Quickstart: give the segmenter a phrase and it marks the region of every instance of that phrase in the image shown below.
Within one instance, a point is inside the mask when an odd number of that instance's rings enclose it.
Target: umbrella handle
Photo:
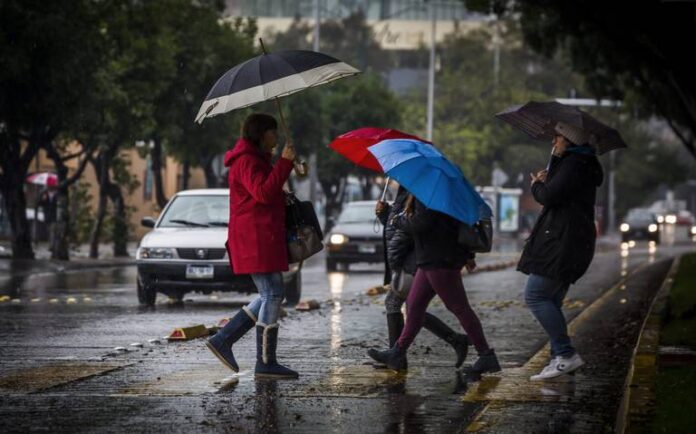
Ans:
[[[290,133],[286,123],[285,119],[280,102],[279,97],[274,97],[279,114],[281,127],[286,138],[286,143],[288,142],[292,143]],[[305,161],[299,162],[296,160],[292,163],[294,163],[294,169],[297,176],[301,178],[308,176],[308,169]],[[263,53],[268,54],[264,44],[262,38],[259,38],[260,45]]]
[[[389,183],[390,181],[390,177],[387,177],[385,181],[385,185],[381,196],[380,201],[384,202],[388,188]]]

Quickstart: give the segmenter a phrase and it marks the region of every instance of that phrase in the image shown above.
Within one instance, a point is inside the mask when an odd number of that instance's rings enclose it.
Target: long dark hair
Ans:
[[[256,147],[260,147],[260,143],[264,133],[270,130],[276,130],[278,125],[277,121],[273,116],[263,113],[253,113],[246,118],[243,124],[241,134],[243,138],[251,143]]]

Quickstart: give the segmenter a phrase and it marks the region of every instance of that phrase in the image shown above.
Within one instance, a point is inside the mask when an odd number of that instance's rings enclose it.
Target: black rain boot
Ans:
[[[480,354],[478,358],[471,367],[466,367],[462,370],[467,374],[479,375],[486,373],[498,372],[502,370],[501,369],[496,355],[494,349],[490,349],[484,353]]]
[[[467,356],[469,343],[466,335],[457,333],[453,330],[437,317],[429,313],[425,313],[424,327],[438,337],[451,345],[456,352],[457,358],[455,365],[456,368],[460,368]]]
[[[206,345],[220,361],[235,372],[239,372],[239,367],[234,357],[232,350],[232,345],[248,332],[254,325],[256,321],[252,314],[244,307],[221,329],[213,336],[206,341]]]
[[[398,370],[407,370],[407,362],[406,351],[399,348],[398,344],[396,344],[389,350],[380,351],[373,349],[368,350],[368,355],[375,360],[386,365],[389,369]]]
[[[257,335],[257,359],[255,373],[255,377],[284,378],[298,378],[299,374],[295,371],[281,365],[277,362],[276,355],[278,332],[278,324],[272,324],[267,326],[261,323],[257,323],[256,329]]]
[[[389,340],[389,348],[393,347],[400,336],[404,326],[404,318],[402,312],[398,312],[394,313],[387,313],[387,320]]]

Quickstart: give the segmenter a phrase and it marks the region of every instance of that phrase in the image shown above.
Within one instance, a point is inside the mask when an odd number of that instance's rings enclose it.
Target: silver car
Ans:
[[[141,225],[154,228],[140,240],[136,256],[137,272],[137,292],[140,303],[150,305],[155,303],[157,293],[160,292],[180,301],[186,292],[195,291],[207,294],[217,291],[256,292],[255,287],[249,275],[237,275],[233,272],[225,246],[229,215],[229,191],[225,189],[200,189],[182,191],[173,196],[156,221],[151,217],[142,218]],[[301,293],[301,274],[298,264],[291,264],[288,272],[283,273],[287,303],[298,303]]]

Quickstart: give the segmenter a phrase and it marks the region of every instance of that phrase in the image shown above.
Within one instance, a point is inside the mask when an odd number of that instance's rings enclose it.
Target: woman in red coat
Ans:
[[[278,331],[278,314],[284,295],[284,288],[281,272],[288,270],[287,248],[285,224],[285,204],[283,186],[292,171],[295,152],[292,144],[288,139],[280,157],[274,166],[271,162],[272,154],[277,144],[277,122],[272,116],[258,113],[247,116],[242,129],[242,136],[225,157],[225,165],[229,167],[230,211],[227,246],[229,258],[235,274],[249,274],[257,287],[259,296],[239,312],[219,331],[207,341],[208,348],[226,365],[237,373],[239,369],[232,351],[232,345],[255,325],[257,333],[257,358],[255,376],[298,377],[296,372],[277,363],[276,354]]]

